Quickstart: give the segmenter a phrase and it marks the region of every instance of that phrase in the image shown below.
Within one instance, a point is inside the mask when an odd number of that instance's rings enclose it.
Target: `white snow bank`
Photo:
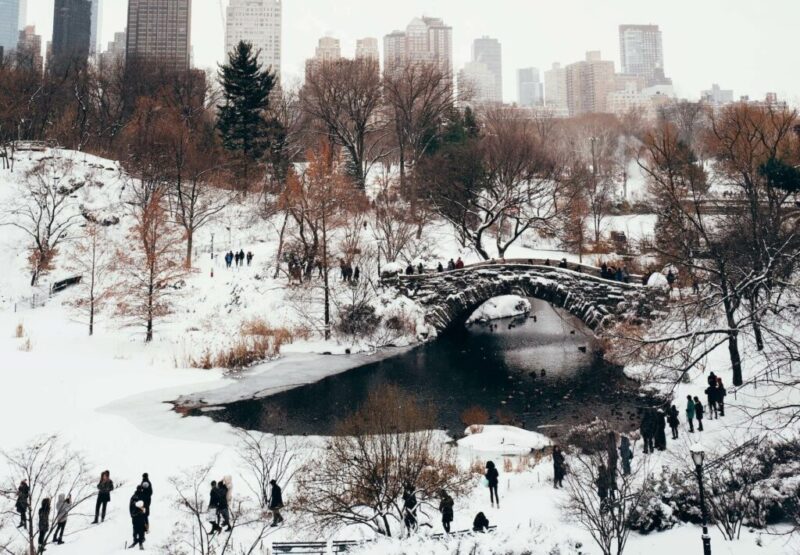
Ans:
[[[510,455],[520,455],[527,454],[534,450],[540,450],[553,444],[550,439],[539,433],[511,426],[497,425],[485,425],[477,432],[472,432],[469,427],[465,432],[466,436],[457,442],[459,447],[487,453],[500,453]]]
[[[467,323],[471,323],[481,321],[488,321],[498,319],[511,317],[523,314],[529,313],[531,309],[531,304],[526,298],[515,295],[506,295],[493,298],[487,301],[476,310],[469,318]]]

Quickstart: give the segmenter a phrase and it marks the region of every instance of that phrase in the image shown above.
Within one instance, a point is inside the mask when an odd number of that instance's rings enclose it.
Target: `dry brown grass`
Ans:
[[[24,326],[22,323],[18,323],[15,329],[15,337],[18,338],[23,338],[25,335],[25,331]]]
[[[513,471],[514,467],[513,460],[509,458],[504,458],[503,461],[503,469],[505,473],[510,473]]]
[[[304,330],[289,330],[281,327],[275,328],[262,319],[247,320],[242,324],[237,340],[229,347],[214,354],[207,350],[198,358],[190,358],[190,365],[197,368],[209,369],[216,367],[231,369],[242,369],[280,354],[281,347],[298,339],[308,338],[308,332]]]
[[[484,475],[485,471],[485,463],[479,459],[473,459],[470,465],[469,470],[470,473],[476,475]]]
[[[26,338],[26,340],[20,345],[19,350],[24,352],[28,352],[32,351],[33,347],[33,345],[30,338]]]

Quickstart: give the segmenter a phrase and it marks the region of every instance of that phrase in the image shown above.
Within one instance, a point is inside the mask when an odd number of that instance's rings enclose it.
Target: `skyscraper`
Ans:
[[[621,72],[625,74],[635,75],[644,77],[648,85],[654,84],[664,80],[664,63],[661,31],[657,25],[619,25]]]
[[[125,59],[126,45],[126,32],[117,32],[114,36],[114,41],[108,43],[106,50],[99,55],[99,64],[102,69],[110,69]]]
[[[571,64],[566,67],[567,103],[570,115],[572,116],[588,113],[607,111],[607,95],[616,89],[614,61],[602,61],[600,51],[587,52],[585,60]]]
[[[554,63],[551,69],[544,72],[545,80],[545,105],[548,107],[560,112],[566,112],[568,109],[567,96],[567,79],[566,68],[564,68],[558,63]]]
[[[282,11],[282,0],[231,0],[227,10],[226,37],[225,43],[226,53],[231,51],[241,40],[252,44],[255,50],[260,50],[259,60],[264,68],[270,68],[280,79],[281,67]]]
[[[405,31],[395,31],[384,37],[384,71],[390,73],[406,64],[428,63],[438,65],[445,74],[452,75],[452,28],[444,24],[443,19],[425,17],[412,19]]]
[[[458,75],[458,81],[459,95],[463,98],[469,99],[476,103],[497,103],[502,101],[497,98],[496,76],[486,63],[478,61],[472,61],[467,63]]]
[[[21,15],[21,7],[20,0],[0,0],[0,47],[2,47],[5,56],[9,55],[11,51],[16,49],[17,44],[19,37]]]
[[[16,46],[16,53],[15,58],[17,66],[37,71],[35,72],[41,73],[43,69],[43,58],[41,53],[42,47],[42,41],[41,36],[36,34],[35,26],[27,26],[18,33],[18,42]]]
[[[502,47],[500,42],[496,39],[485,36],[473,41],[472,50],[472,62],[483,62],[494,76],[494,85],[495,89],[492,95],[492,100],[496,102],[502,102],[503,98],[502,73]]]
[[[366,59],[375,61],[379,61],[378,39],[374,38],[365,38],[357,40],[355,55],[356,59]]]
[[[91,10],[91,27],[90,50],[90,55],[94,56],[98,54],[101,48],[100,41],[102,34],[101,26],[102,18],[102,0],[91,0],[92,5]]]
[[[58,71],[74,65],[81,65],[87,62],[90,50],[92,19],[91,21],[92,0],[54,0],[54,13],[52,43],[52,57],[49,63],[54,70]]]
[[[128,0],[126,63],[139,62],[158,64],[169,69],[182,71],[190,68],[191,48],[191,0]]]
[[[518,102],[520,106],[530,107],[534,106],[541,105],[543,100],[543,96],[542,85],[540,79],[540,73],[538,68],[532,67],[517,70]]]
[[[326,36],[319,39],[318,44],[316,48],[314,57],[306,60],[306,79],[318,68],[327,62],[332,62],[341,58],[341,44],[339,39],[330,36]]]

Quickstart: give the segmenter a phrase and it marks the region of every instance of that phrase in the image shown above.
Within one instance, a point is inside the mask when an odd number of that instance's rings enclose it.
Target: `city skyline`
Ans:
[[[800,7],[789,0],[771,0],[755,9],[743,0],[709,0],[699,5],[680,0],[668,5],[643,6],[632,0],[621,0],[613,6],[598,6],[587,0],[570,0],[545,8],[519,5],[511,0],[502,0],[489,11],[485,3],[469,0],[441,0],[434,3],[412,0],[399,5],[375,5],[364,0],[354,0],[334,3],[326,0],[284,0],[282,59],[284,82],[290,86],[302,80],[306,59],[312,57],[318,37],[331,35],[341,40],[343,52],[354,52],[357,39],[367,36],[382,37],[421,15],[442,18],[453,30],[453,69],[457,72],[471,59],[471,42],[484,35],[496,37],[503,46],[503,99],[508,102],[516,101],[516,77],[518,69],[529,67],[549,68],[555,61],[565,66],[583,59],[586,51],[598,50],[621,71],[618,26],[630,24],[651,24],[659,26],[663,35],[664,61],[678,96],[695,99],[714,82],[733,90],[736,98],[743,95],[759,98],[772,91],[792,102],[800,100],[800,79],[784,71],[780,53],[785,50],[794,15],[800,15]],[[218,2],[214,0],[193,0],[193,35],[205,38],[193,45],[195,66],[212,69],[223,57],[225,35]],[[105,1],[103,7],[100,43],[106,45],[125,25],[125,3]],[[27,23],[36,25],[37,33],[49,40],[52,35],[52,0],[29,0]],[[787,17],[776,19],[769,16],[782,9]]]

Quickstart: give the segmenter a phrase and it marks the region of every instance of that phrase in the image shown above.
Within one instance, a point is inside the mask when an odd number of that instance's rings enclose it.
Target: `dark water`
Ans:
[[[610,421],[621,431],[638,426],[638,410],[649,402],[639,395],[635,383],[625,378],[620,369],[595,360],[589,347],[590,336],[580,321],[542,301],[531,299],[533,310],[530,316],[478,324],[450,332],[435,341],[393,358],[354,369],[318,382],[259,400],[239,402],[225,406],[224,410],[202,413],[216,420],[227,422],[237,427],[287,435],[331,435],[337,420],[349,415],[363,403],[369,391],[384,384],[392,384],[416,395],[422,402],[431,402],[438,412],[439,425],[456,437],[465,430],[459,416],[465,409],[478,405],[489,412],[492,423],[509,423],[557,437],[572,425],[589,422],[596,416]]]

